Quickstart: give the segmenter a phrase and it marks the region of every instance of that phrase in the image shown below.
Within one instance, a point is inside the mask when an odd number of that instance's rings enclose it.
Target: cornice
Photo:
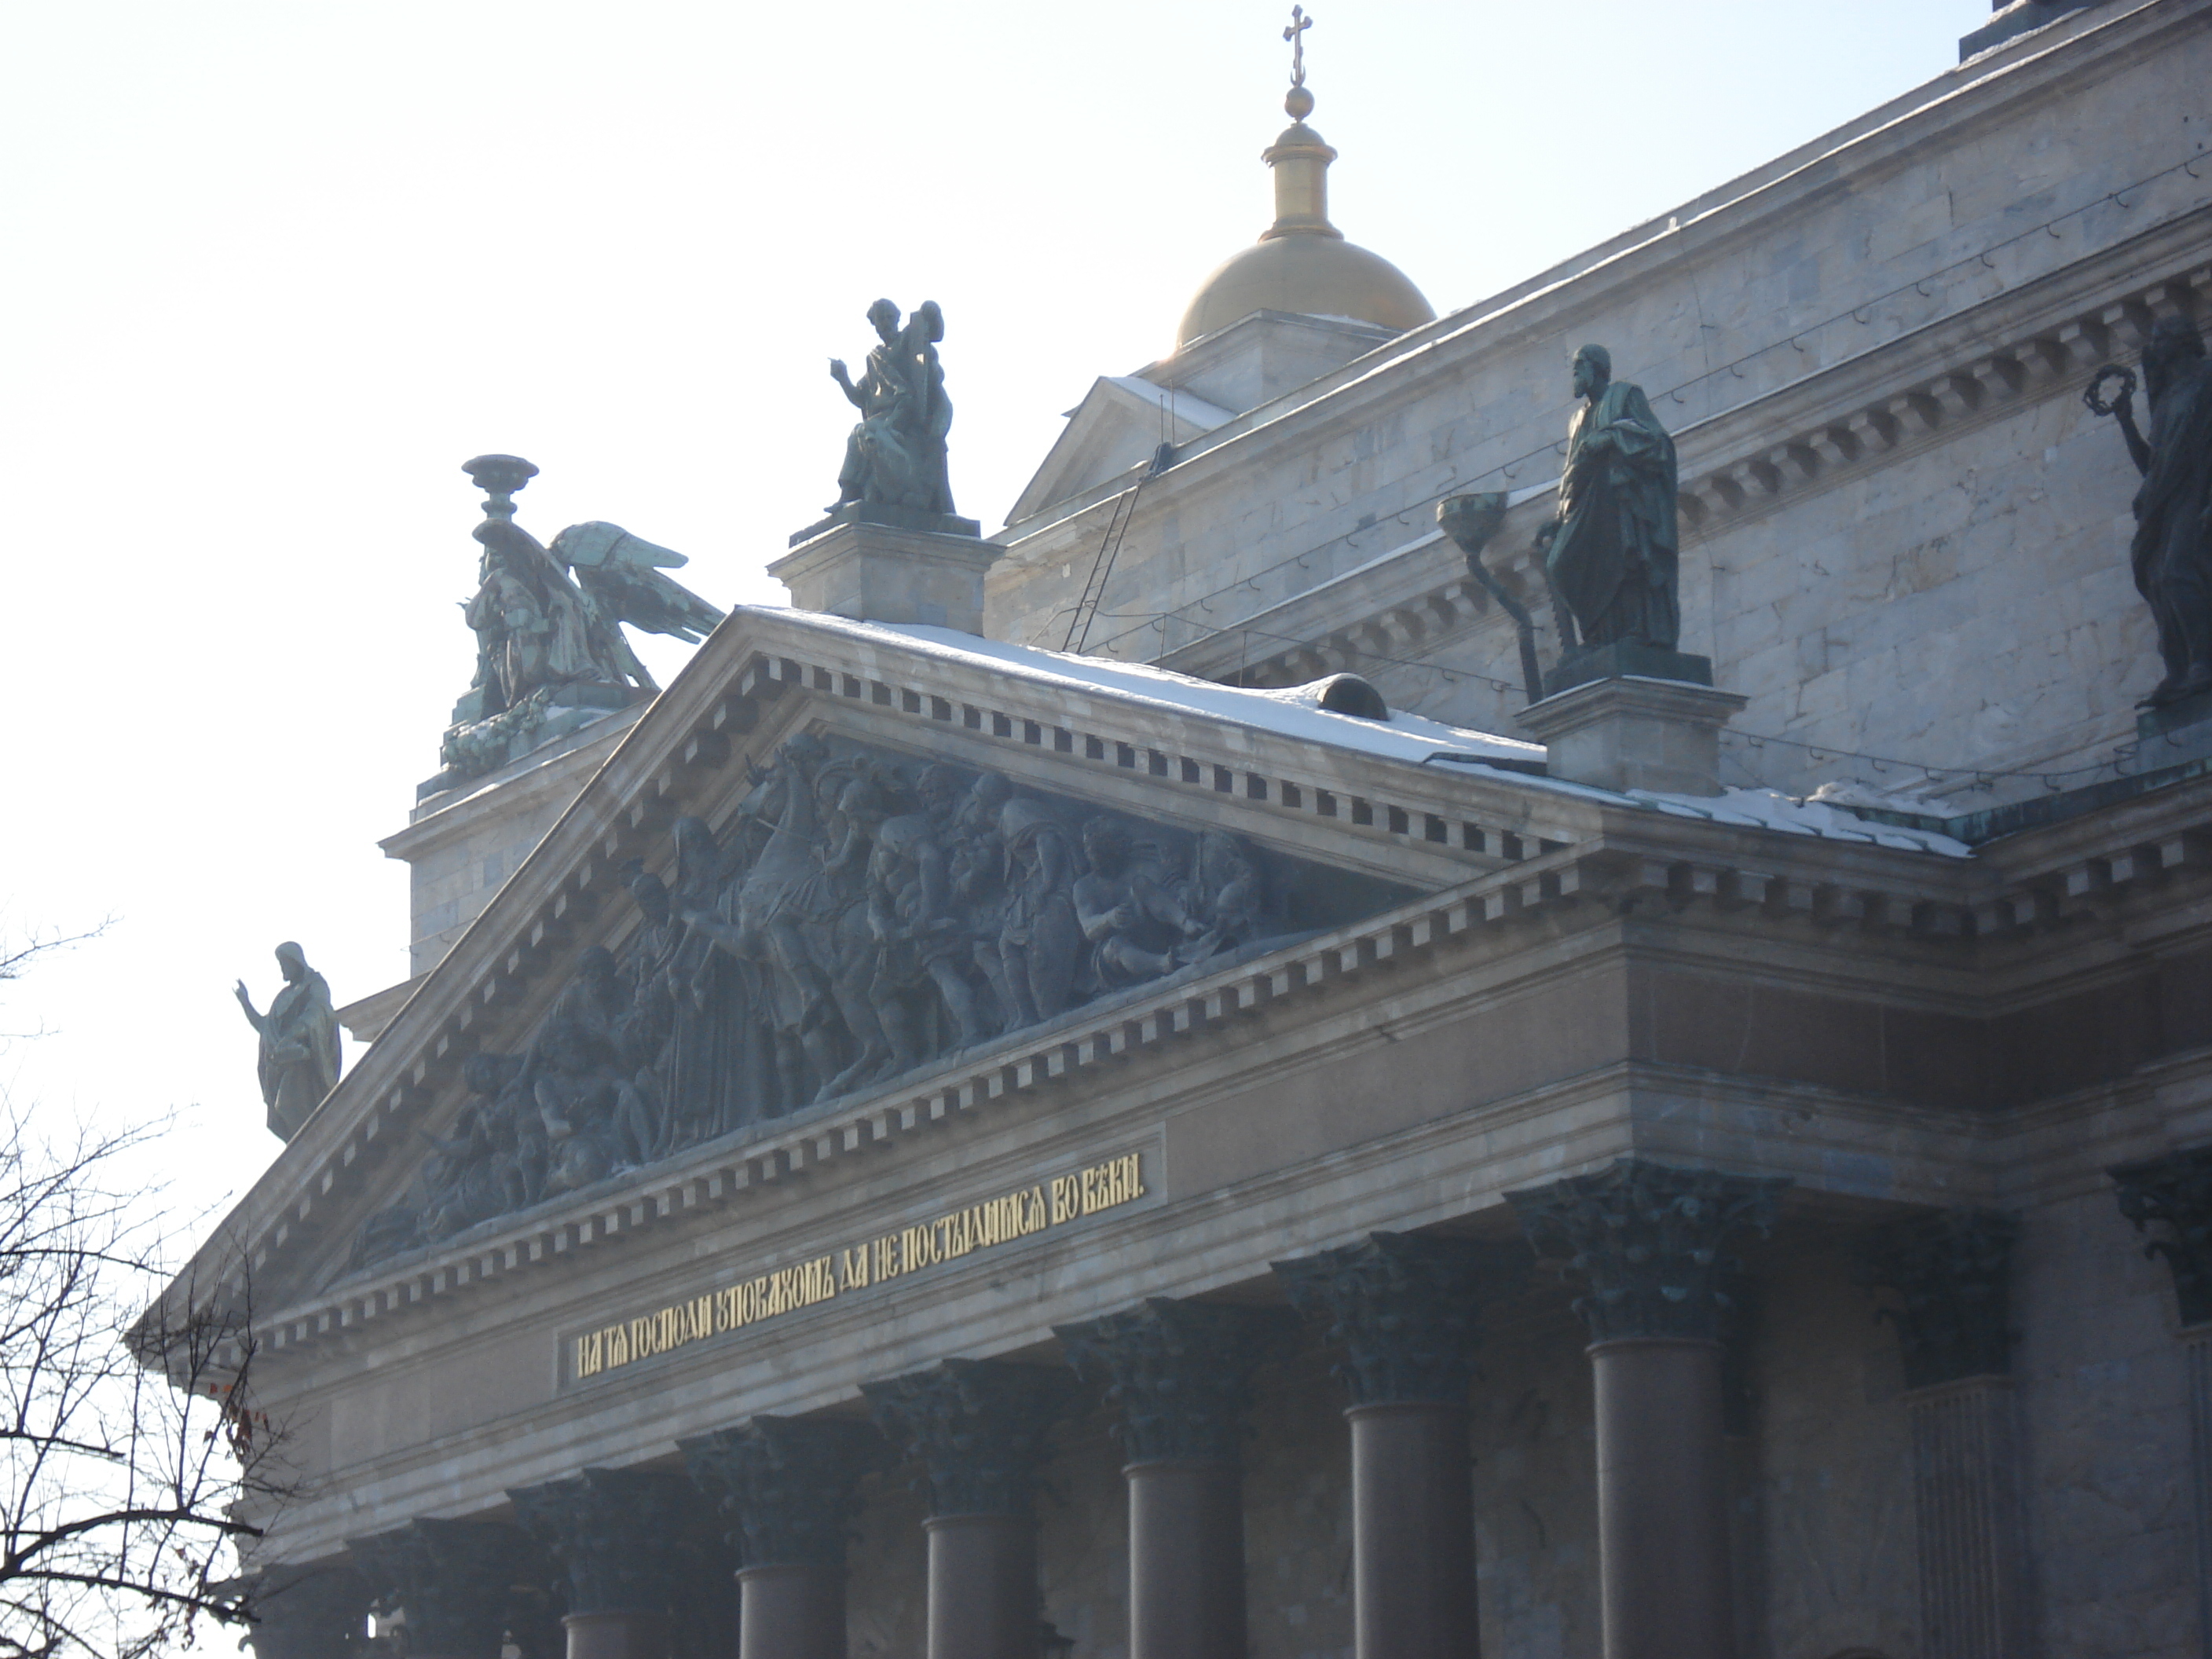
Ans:
[[[1798,216],[1820,198],[1855,194],[1922,159],[1929,146],[1955,144],[2021,109],[2044,104],[2158,53],[2172,36],[2199,27],[2209,0],[2154,0],[2016,54],[1999,53],[1946,73],[1844,126],[1504,292],[1455,311],[1282,398],[1248,412],[1183,448],[1174,468],[1146,489],[1152,512],[1176,511],[1186,493],[1261,462],[1246,453],[1254,442],[1303,442],[1312,424],[1358,424],[1358,411],[1378,401],[1403,399],[1434,378],[1469,374],[1468,356],[1568,331],[1575,318],[1652,285],[1668,264],[1708,261],[1733,246],[1768,235],[1777,220]],[[1001,534],[1013,562],[1062,556],[1062,541],[1097,538],[1097,528],[1078,522],[1116,498],[1134,481],[1136,468],[1052,506],[1052,519],[1009,526]],[[1753,358],[1786,349],[1808,331],[1802,327],[1752,347]],[[1486,465],[1467,474],[1462,487],[1470,488],[1498,468]],[[1700,377],[1746,376],[1743,362]]]
[[[2077,391],[2099,365],[2141,343],[2158,316],[2202,312],[2212,301],[2212,268],[2203,252],[2212,228],[2212,202],[2177,213],[2116,246],[1680,428],[1677,439],[1685,549],[1702,546],[1736,526],[1769,516],[2039,404]],[[1209,678],[1239,671],[1248,684],[1286,684],[1356,665],[1366,655],[1413,657],[1499,614],[1450,542],[1431,532],[1381,558],[1161,656],[1158,665]],[[1522,491],[1492,543],[1488,562],[1529,602],[1548,603],[1534,565],[1534,537],[1553,511],[1549,483]],[[1343,601],[1364,588],[1369,599],[1348,613]]]

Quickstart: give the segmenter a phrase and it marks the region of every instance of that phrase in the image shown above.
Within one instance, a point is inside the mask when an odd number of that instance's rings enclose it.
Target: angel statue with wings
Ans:
[[[622,633],[623,623],[695,643],[720,621],[724,613],[659,573],[687,563],[686,556],[645,541],[611,524],[595,521],[569,526],[545,546],[514,522],[513,495],[538,469],[517,458],[487,455],[465,464],[465,469],[489,494],[486,519],[473,532],[483,549],[478,591],[466,606],[466,619],[479,640],[477,716],[487,719],[520,706],[537,694],[581,684],[659,690]]]

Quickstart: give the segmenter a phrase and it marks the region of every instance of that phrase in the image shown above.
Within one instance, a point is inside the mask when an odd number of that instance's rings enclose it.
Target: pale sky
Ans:
[[[871,300],[941,302],[957,500],[993,530],[1092,379],[1159,357],[1191,291],[1270,217],[1262,149],[1283,124],[1286,7],[1267,0],[784,5],[483,0],[0,0],[0,508],[8,528],[9,804],[0,820],[0,913],[9,931],[111,929],[4,996],[0,1030],[48,1029],[0,1057],[15,1097],[123,1122],[175,1107],[187,1124],[161,1161],[180,1211],[243,1190],[276,1153],[253,1079],[254,1038],[228,992],[240,975],[264,1004],[278,985],[272,946],[296,938],[343,1003],[406,977],[407,873],[374,843],[401,827],[474,657],[458,607],[473,584],[479,501],[459,463],[497,450],[538,463],[520,518],[542,538],[583,519],[610,520],[693,558],[680,579],[717,604],[784,602],[763,568],[829,501],[851,412],[824,373],[828,357],[864,356]],[[1686,199],[1948,69],[1987,0],[1322,1],[1307,46],[1315,125],[1337,149],[1332,216],[1450,311]],[[687,651],[646,647],[665,674]]]

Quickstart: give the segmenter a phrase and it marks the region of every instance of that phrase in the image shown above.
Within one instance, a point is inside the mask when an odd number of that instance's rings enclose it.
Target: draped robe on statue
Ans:
[[[1569,606],[1585,646],[1633,640],[1672,651],[1680,638],[1680,617],[1675,588],[1678,556],[1677,472],[1674,443],[1660,426],[1641,387],[1614,381],[1577,411],[1570,428],[1568,455],[1559,491],[1559,528],[1546,558],[1551,582]]]

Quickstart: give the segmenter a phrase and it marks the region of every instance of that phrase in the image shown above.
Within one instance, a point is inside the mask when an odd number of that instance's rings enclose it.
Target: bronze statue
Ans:
[[[1584,647],[1631,641],[1672,652],[1679,641],[1677,471],[1674,447],[1639,386],[1613,380],[1610,353],[1602,346],[1585,345],[1572,359],[1572,390],[1584,403],[1571,422],[1556,517],[1540,534],[1547,577],[1572,621],[1559,627],[1564,647],[1575,648],[1574,629]]]
[[[2158,320],[2141,356],[2142,380],[2150,406],[2148,434],[2137,426],[2133,408],[2134,373],[2111,364],[2099,370],[2083,395],[2092,411],[2117,418],[2130,455],[2143,479],[2132,504],[2137,526],[2130,550],[2134,580],[2153,613],[2165,675],[2140,706],[2156,708],[2212,690],[2212,379],[2203,336],[2191,319],[2176,315]]]
[[[866,316],[879,337],[856,383],[842,360],[832,360],[830,373],[862,417],[850,434],[838,480],[840,494],[830,514],[856,503],[892,506],[948,518],[955,514],[949,487],[946,441],[952,415],[937,347],[944,334],[943,314],[935,301],[925,301],[902,329],[899,307],[885,298],[872,304]]]
[[[243,980],[236,983],[234,995],[259,1036],[258,1077],[270,1131],[288,1142],[337,1083],[341,1064],[338,1028],[329,990],[324,977],[309,968],[300,945],[288,941],[276,947],[276,957],[286,983],[264,1013],[257,1012]]]
[[[684,556],[644,541],[614,525],[596,520],[569,526],[546,545],[514,523],[514,497],[538,470],[516,456],[487,455],[467,461],[463,468],[487,494],[486,516],[473,534],[483,548],[477,592],[465,605],[465,619],[479,641],[476,678],[457,707],[442,746],[442,760],[458,778],[480,775],[572,728],[549,726],[550,708],[619,708],[636,693],[658,690],[623,633],[625,624],[696,642],[720,622],[723,613],[660,573],[687,562]]]

